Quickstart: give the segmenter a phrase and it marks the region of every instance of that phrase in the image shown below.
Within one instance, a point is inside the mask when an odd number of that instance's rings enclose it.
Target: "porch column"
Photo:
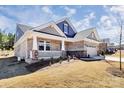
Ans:
[[[32,54],[32,59],[37,60],[38,58],[38,50],[37,37],[35,36],[33,36],[33,41]]]
[[[63,39],[61,45],[61,50],[64,51],[65,51],[65,43]]]
[[[38,50],[37,39],[37,37],[35,36],[33,36],[33,45],[32,50]]]
[[[27,42],[28,44],[28,40],[27,37],[25,43],[26,41],[26,58],[28,58],[28,46]]]

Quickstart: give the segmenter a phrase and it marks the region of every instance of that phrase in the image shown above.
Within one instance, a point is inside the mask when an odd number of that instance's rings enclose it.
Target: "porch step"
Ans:
[[[29,64],[35,63],[39,61],[37,60],[29,59],[25,59],[25,62]]]
[[[104,60],[105,59],[104,56],[93,56],[95,57],[84,58],[80,58],[81,60],[88,61],[93,61]]]

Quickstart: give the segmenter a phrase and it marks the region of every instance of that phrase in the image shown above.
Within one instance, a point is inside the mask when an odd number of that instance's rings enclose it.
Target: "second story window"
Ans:
[[[64,23],[64,33],[67,34],[68,34],[68,24],[66,23]]]

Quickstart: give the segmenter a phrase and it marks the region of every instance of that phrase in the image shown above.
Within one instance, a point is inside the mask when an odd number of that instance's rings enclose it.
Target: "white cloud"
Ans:
[[[101,17],[99,22],[97,23],[99,27],[102,27],[106,30],[108,30],[112,28],[112,21],[109,16],[105,16],[105,15]]]
[[[13,32],[14,32],[13,29],[14,31],[13,27],[15,27],[14,22],[14,21],[4,16],[0,16],[0,29],[5,30],[9,30]],[[11,24],[11,25],[10,26],[10,24]]]
[[[96,13],[92,12],[91,13],[87,15],[81,20],[76,22],[76,20],[73,20],[73,22],[75,26],[78,31],[84,30],[89,28],[92,27],[91,23],[94,18],[95,20],[95,14]]]
[[[105,6],[103,7],[105,11],[107,14],[102,16],[101,17],[98,23],[97,22],[98,29],[100,32],[100,36],[104,38],[110,38],[112,41],[117,42],[119,41],[120,27],[118,21],[120,20],[124,20],[124,6]]]
[[[119,13],[117,12],[122,13],[124,12],[124,6],[113,6],[110,8],[110,12],[111,11],[115,13]]]
[[[10,7],[10,9],[7,5],[7,7],[3,6],[0,6],[0,12],[3,12],[0,15],[0,27],[5,28],[5,27],[8,28],[8,32],[11,30],[9,29],[13,29],[13,32],[15,32],[15,27],[17,22],[18,23],[34,26],[37,26],[48,22],[54,20],[60,19],[62,17],[59,15],[54,13],[52,7],[53,6],[29,6],[31,7],[23,6],[14,6],[14,8]],[[4,14],[6,15],[3,15]]]
[[[44,6],[40,9],[47,15],[48,18],[52,20],[56,20],[60,18],[61,18],[61,16],[54,13],[53,14],[52,7],[53,6]]]
[[[6,7],[5,7],[1,9],[0,7],[0,11],[4,12],[5,15],[6,13],[6,17],[10,17],[14,22],[15,20],[15,23],[21,23],[28,24],[33,23],[31,22],[37,23],[41,22],[42,24],[42,20],[43,22],[45,18],[46,19],[44,15],[43,16],[42,13],[40,13],[41,10],[37,7],[35,7],[34,5],[33,10],[32,12],[32,8],[18,6],[16,11],[16,7],[15,9],[13,9]],[[41,18],[41,14],[42,15],[42,16]]]
[[[66,10],[68,18],[69,17],[73,15],[76,14],[76,9],[65,6],[64,9]]]
[[[42,9],[42,11],[48,14],[53,15],[53,13],[51,9],[49,9],[51,8],[47,6],[43,6]]]
[[[15,32],[15,27],[16,23],[20,23],[33,26],[37,26],[52,20],[53,19],[59,18],[60,17],[52,13],[51,9],[49,7],[45,6],[41,7],[42,6],[34,6],[26,7],[18,6],[15,8],[14,9],[10,8],[4,6],[3,8],[1,5],[0,10],[2,12],[4,12],[1,14],[0,15],[0,28],[1,26],[4,30],[5,27],[8,28],[8,33],[13,27],[13,32]],[[7,15],[1,15],[4,13],[5,14]]]
[[[124,6],[119,6],[115,5],[117,6],[108,6],[104,7],[105,10],[113,21],[114,23],[118,25],[118,20],[123,20],[124,22]]]
[[[113,21],[110,16],[104,15],[102,16],[101,17],[98,23],[97,22],[99,32],[102,38],[109,38],[113,39],[114,38],[118,36],[118,31],[119,27],[118,29],[117,25],[114,24]],[[116,39],[117,39],[118,38],[116,38]]]
[[[95,18],[95,14],[96,13],[92,12],[87,16],[91,19],[94,19]]]
[[[7,28],[7,32],[15,32],[16,30],[16,23],[21,23],[23,24],[35,26],[43,24],[45,22],[49,21],[45,15],[43,15],[42,11],[41,13],[41,8],[38,7],[40,6],[33,6],[33,10],[32,12],[32,8],[19,6],[16,7],[14,6],[16,8],[12,9],[14,8],[10,8],[3,6],[5,7],[0,7],[0,11],[2,12],[0,15],[0,27],[3,29]]]
[[[123,22],[124,25],[124,6],[112,6],[110,9],[110,10],[116,18],[118,20]]]

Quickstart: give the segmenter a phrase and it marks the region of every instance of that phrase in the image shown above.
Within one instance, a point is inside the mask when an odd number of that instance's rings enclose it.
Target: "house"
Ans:
[[[15,42],[14,46],[15,56],[22,58],[20,59],[25,59],[25,61],[29,63],[34,62],[30,60],[40,59],[45,58],[43,59],[54,57],[52,58],[57,58],[61,56],[64,57],[65,57],[68,55],[73,56],[73,55],[79,58],[84,57],[85,57],[88,55],[93,56],[97,55],[97,54],[99,50],[100,39],[98,34],[95,28],[92,28],[78,32],[77,32],[75,28],[68,18],[64,18],[60,20],[55,22],[54,21],[35,27],[33,27],[20,24],[17,24],[17,28],[15,38]]]
[[[115,48],[115,44],[110,41],[110,38],[105,38],[100,40],[102,41],[100,42],[106,43],[108,49],[109,48]]]
[[[105,39],[101,39],[101,43],[102,41],[101,46],[102,46],[101,49],[104,48],[103,50],[105,51],[109,51],[110,50],[115,51],[116,48],[117,50],[117,45],[116,47],[115,43],[110,42],[110,38],[103,38]]]
[[[102,42],[107,44],[108,46],[110,43],[110,38],[104,38],[100,40],[102,41]]]

